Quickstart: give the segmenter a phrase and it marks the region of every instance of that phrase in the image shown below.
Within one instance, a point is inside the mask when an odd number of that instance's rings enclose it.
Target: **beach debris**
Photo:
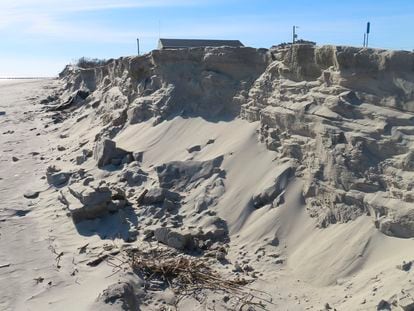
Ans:
[[[95,267],[97,266],[106,259],[108,258],[109,254],[105,254],[105,255],[100,256],[86,263],[88,266]]]
[[[64,254],[63,250],[62,252],[58,252],[55,247],[51,244],[49,246],[50,251],[55,255],[56,255],[55,259],[56,263],[56,268],[59,269],[61,268],[60,263],[61,258]]]
[[[39,284],[43,282],[44,280],[44,278],[40,276],[41,277],[34,278],[34,281],[37,283],[35,284]]]
[[[38,197],[39,196],[39,192],[37,191],[27,190],[29,191],[26,191],[23,195],[25,198],[30,199],[34,199]]]
[[[192,146],[188,148],[187,149],[188,153],[192,153],[196,152],[201,151],[201,146],[199,145],[196,145]]]
[[[78,248],[79,252],[79,254],[87,253],[86,252],[87,248],[89,245],[89,243],[86,243],[86,244]]]
[[[115,256],[119,254],[120,253],[120,249],[119,251],[118,249],[113,251],[105,253],[92,260],[87,262],[86,265],[93,267],[95,267],[97,266],[104,261],[112,256]]]
[[[403,261],[402,264],[398,265],[397,264],[397,268],[403,271],[409,272],[412,267],[413,263],[413,261]]]
[[[166,286],[172,290],[176,296],[176,303],[187,297],[196,297],[202,301],[206,299],[209,291],[219,292],[229,296],[233,299],[237,310],[242,310],[243,307],[257,307],[255,308],[266,310],[266,305],[272,304],[266,293],[253,290],[245,286],[254,281],[238,277],[234,278],[226,277],[213,269],[207,259],[202,257],[192,257],[188,255],[180,254],[175,251],[157,247],[146,250],[132,249],[128,250],[129,260],[130,265],[137,274],[145,280],[145,288],[162,290]]]

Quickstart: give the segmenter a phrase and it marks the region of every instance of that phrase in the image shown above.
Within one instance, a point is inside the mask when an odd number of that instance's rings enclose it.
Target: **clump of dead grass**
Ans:
[[[177,295],[177,304],[182,299],[186,297],[192,297],[201,302],[207,298],[207,292],[223,293],[233,300],[236,307],[235,310],[245,310],[246,306],[250,310],[261,309],[266,311],[266,303],[270,305],[272,301],[260,298],[267,293],[251,289],[246,286],[253,281],[239,277],[229,278],[224,276],[212,268],[210,263],[204,257],[194,257],[178,253],[172,250],[161,248],[155,248],[145,251],[134,249],[128,252],[131,268],[146,281],[146,287],[149,289],[161,290],[169,287]]]

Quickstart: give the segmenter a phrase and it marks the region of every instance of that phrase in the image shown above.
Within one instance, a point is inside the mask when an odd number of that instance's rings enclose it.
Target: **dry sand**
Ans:
[[[33,104],[48,91],[53,82],[48,80],[45,81],[14,81],[0,86],[1,102],[1,110],[7,113],[1,117],[1,164],[0,189],[1,193],[0,258],[0,310],[60,310],[88,309],[93,300],[89,295],[96,296],[115,279],[105,278],[112,273],[110,268],[103,265],[92,271],[93,276],[83,280],[83,275],[89,275],[84,266],[85,258],[74,258],[78,252],[77,248],[90,241],[104,243],[94,237],[87,238],[80,235],[57,203],[53,191],[41,178],[44,174],[48,163],[55,160],[55,129],[44,128],[47,123],[38,106]],[[23,195],[28,191],[39,191],[39,197],[35,199],[26,199]],[[57,255],[63,252],[59,264],[61,268],[57,268]],[[14,162],[11,157],[17,157],[18,161]]]
[[[291,174],[292,167],[299,171],[294,155],[286,156],[285,144],[291,146],[291,142],[282,142],[282,149],[273,150],[268,139],[261,143],[257,134],[264,135],[265,113],[289,104],[293,106],[306,101],[295,90],[307,89],[315,97],[334,91],[328,85],[317,86],[287,79],[276,80],[273,75],[276,61],[260,59],[265,56],[249,50],[219,50],[200,51],[196,49],[186,56],[174,51],[151,55],[152,66],[147,58],[124,59],[108,65],[106,75],[100,69],[78,72],[65,74],[62,80],[0,82],[0,132],[0,200],[0,310],[132,310],[131,305],[140,310],[233,310],[241,305],[229,294],[204,290],[199,301],[190,296],[177,302],[179,295],[167,287],[153,288],[129,267],[125,251],[129,249],[147,249],[151,246],[168,250],[181,245],[182,240],[164,241],[156,233],[162,227],[173,228],[199,242],[195,248],[180,250],[207,262],[225,278],[243,277],[252,282],[247,286],[267,310],[398,310],[407,305],[413,292],[413,268],[401,265],[414,259],[414,242],[412,238],[396,237],[397,231],[379,231],[372,216],[352,210],[350,220],[325,222],[325,213],[310,218],[312,197],[305,201],[303,189],[308,181],[307,174]],[[171,84],[183,92],[178,76],[184,80],[189,60],[180,69],[167,67],[178,59],[201,55],[210,68],[202,70],[203,79],[190,85],[200,83],[205,94],[186,93],[198,99],[186,103],[180,92],[174,93]],[[392,126],[401,128],[403,140],[410,147],[414,119],[411,110],[380,108],[375,113],[390,116]],[[357,108],[362,114],[347,132],[365,136],[378,120],[368,120],[370,104],[366,102]],[[249,113],[266,100],[271,102],[282,87],[294,91],[283,94],[292,98],[267,108],[260,120],[254,120]],[[403,195],[388,198],[390,207],[412,209],[414,204],[409,198],[410,189],[397,183],[393,186],[403,191]],[[247,99],[243,118],[234,115],[234,101],[221,106],[217,98],[235,98],[240,95]],[[325,118],[323,122],[307,120],[319,129],[337,117],[323,105],[312,109]],[[239,90],[229,91],[234,84],[233,79],[247,81],[250,75],[255,77],[248,84],[252,87],[247,95]],[[393,171],[408,185],[411,179],[411,170]],[[136,75],[155,73],[172,84],[156,81],[155,75],[148,81]],[[114,254],[95,267],[87,264],[103,254]],[[161,186],[168,190],[160,200],[150,192]],[[294,123],[286,125],[286,119],[275,125],[291,127],[291,138],[298,137]],[[133,299],[126,290],[115,286],[118,282],[132,285]],[[277,190],[278,196],[267,202],[263,193]],[[283,85],[269,88],[265,81],[269,77]],[[327,198],[323,186],[314,198]],[[104,137],[115,142],[117,151],[104,142]],[[351,121],[337,119],[333,124],[339,127]],[[348,208],[341,202],[337,202],[331,210]],[[170,111],[175,101],[180,104],[178,113]],[[217,260],[220,249],[225,249],[224,260]],[[385,192],[368,190],[366,197]],[[150,191],[142,200],[138,199],[145,188]],[[112,262],[125,262],[115,271]],[[77,91],[88,89],[87,99]],[[147,111],[148,100],[157,104]],[[222,62],[216,51],[229,58]],[[253,61],[242,66],[244,56]],[[219,66],[226,76],[220,76],[215,66]],[[327,94],[324,103],[333,107]],[[126,101],[129,111],[120,112]],[[343,191],[337,184],[332,192]],[[193,66],[190,76],[197,76]],[[216,85],[227,86],[223,92]],[[291,103],[293,97],[303,99]],[[213,105],[206,109],[204,101]],[[329,182],[324,178],[318,185]],[[185,111],[191,103],[191,111]]]

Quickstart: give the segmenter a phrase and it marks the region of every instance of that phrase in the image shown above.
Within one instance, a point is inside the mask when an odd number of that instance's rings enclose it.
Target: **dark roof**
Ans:
[[[215,40],[193,39],[159,39],[159,48],[181,48],[200,47],[204,47],[208,46],[215,47],[223,46],[238,47],[243,47],[244,45],[238,40]]]

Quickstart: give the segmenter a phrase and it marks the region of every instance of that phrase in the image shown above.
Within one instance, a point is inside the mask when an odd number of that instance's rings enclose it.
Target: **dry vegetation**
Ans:
[[[231,279],[224,276],[213,269],[205,257],[194,257],[178,253],[172,250],[156,247],[145,251],[137,249],[132,249],[128,250],[127,262],[137,274],[145,280],[145,285],[148,290],[163,290],[169,287],[177,296],[176,305],[184,298],[192,297],[200,302],[206,301],[209,292],[220,293],[228,299],[234,302],[235,310],[267,310],[266,305],[273,304],[267,297],[266,293],[251,289],[246,286],[253,281],[238,277]],[[111,263],[116,267],[121,267],[125,262],[120,265]]]
[[[107,60],[103,59],[92,58],[80,57],[76,62],[76,66],[83,69],[92,68],[105,65],[107,62]]]

